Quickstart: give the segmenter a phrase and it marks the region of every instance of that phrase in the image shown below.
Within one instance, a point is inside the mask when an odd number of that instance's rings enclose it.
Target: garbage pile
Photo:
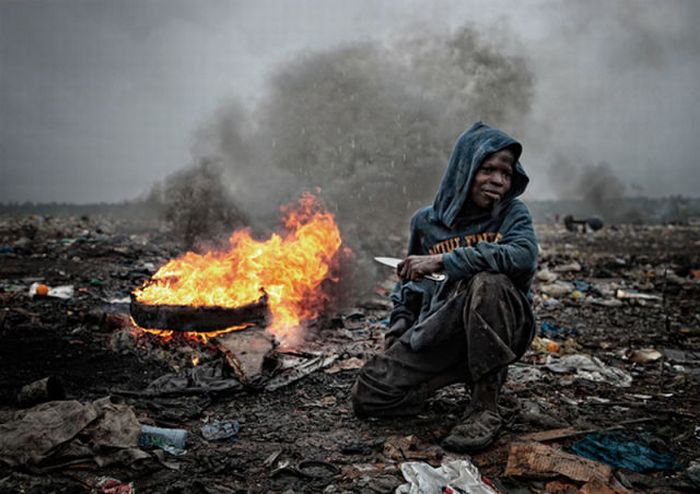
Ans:
[[[468,403],[464,386],[454,385],[438,391],[420,417],[362,421],[353,416],[348,397],[358,369],[382,344],[391,305],[387,296],[396,281],[389,269],[378,268],[374,294],[311,323],[300,346],[280,347],[259,329],[197,340],[140,332],[129,318],[129,293],[182,248],[165,230],[135,231],[128,223],[107,218],[0,218],[0,471],[0,491],[131,492],[512,492],[692,492],[700,489],[700,309],[700,225],[607,225],[603,228],[568,231],[563,224],[536,225],[541,251],[533,293],[538,334],[522,361],[511,367],[500,405],[509,425],[491,448],[472,456],[450,454],[439,446]],[[378,253],[400,255],[406,239],[394,239],[396,252]]]

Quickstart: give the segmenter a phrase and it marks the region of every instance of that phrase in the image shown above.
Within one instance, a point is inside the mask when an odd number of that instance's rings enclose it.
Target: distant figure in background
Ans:
[[[573,232],[581,232],[586,233],[590,231],[597,231],[603,228],[604,224],[602,219],[596,216],[591,217],[583,220],[576,220],[572,215],[566,215],[563,220],[566,230]]]
[[[517,197],[523,193],[529,181],[519,161],[523,146],[503,132],[479,122],[458,138],[433,205],[420,209],[412,218],[408,257],[396,268],[400,280],[391,296],[394,304],[385,341],[385,351],[369,360],[361,370],[352,392],[353,407],[358,416],[395,416],[415,414],[421,411],[428,396],[437,388],[457,382],[466,382],[471,390],[471,399],[460,424],[455,426],[443,443],[446,448],[461,452],[473,451],[486,447],[496,439],[503,422],[497,406],[499,392],[506,378],[507,366],[520,358],[528,347],[534,335],[530,288],[535,271],[538,248],[529,211]],[[423,277],[440,272],[447,274],[446,281],[436,282]]]

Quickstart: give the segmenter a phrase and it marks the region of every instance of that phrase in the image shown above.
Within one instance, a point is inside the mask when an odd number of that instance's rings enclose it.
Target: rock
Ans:
[[[552,297],[559,298],[564,297],[571,293],[574,289],[573,284],[567,282],[559,281],[555,281],[557,282],[541,285],[538,290],[543,293]]]
[[[551,270],[555,273],[580,272],[582,268],[581,264],[573,260],[573,262],[556,266]]]

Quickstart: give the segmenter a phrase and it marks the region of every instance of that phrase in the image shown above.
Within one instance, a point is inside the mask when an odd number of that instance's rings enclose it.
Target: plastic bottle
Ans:
[[[141,429],[141,433],[138,440],[138,446],[142,448],[155,447],[162,449],[169,446],[180,450],[184,450],[186,445],[187,431],[183,429],[163,428],[143,425]]]

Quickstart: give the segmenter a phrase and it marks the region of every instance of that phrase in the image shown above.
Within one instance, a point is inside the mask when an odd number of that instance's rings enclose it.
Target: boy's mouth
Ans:
[[[501,195],[500,193],[488,190],[484,190],[483,189],[482,194],[488,198],[494,201],[498,201],[501,200]]]

